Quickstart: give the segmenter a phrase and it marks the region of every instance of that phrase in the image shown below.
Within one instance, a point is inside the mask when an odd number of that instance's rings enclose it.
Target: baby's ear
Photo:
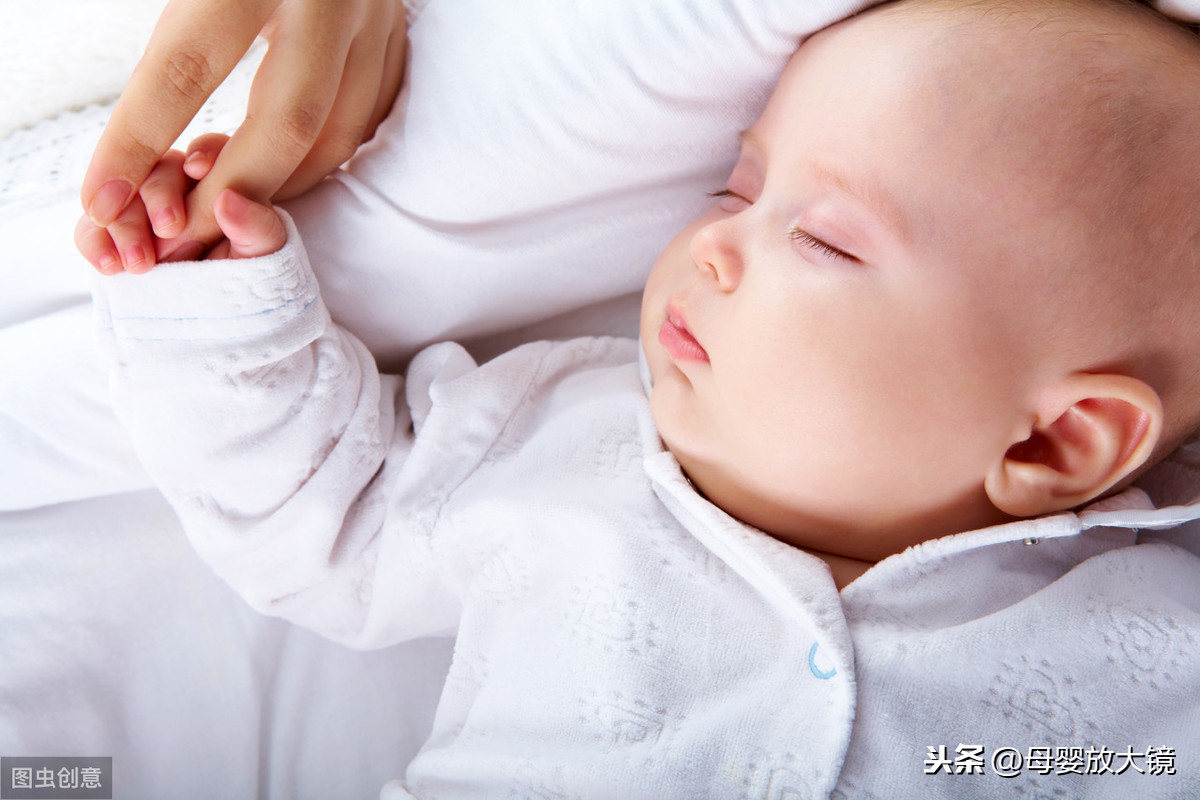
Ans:
[[[1014,517],[1031,517],[1073,508],[1102,495],[1143,464],[1152,453],[1163,429],[1163,406],[1157,393],[1145,382],[1122,375],[1075,373],[1049,393],[1038,410],[1027,438],[1012,445],[985,479],[984,489],[992,503],[1001,511]]]

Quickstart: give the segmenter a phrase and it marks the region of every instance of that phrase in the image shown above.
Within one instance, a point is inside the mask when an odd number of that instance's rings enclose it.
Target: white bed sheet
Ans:
[[[145,491],[0,515],[0,668],[0,754],[7,756],[112,756],[116,797],[127,798],[351,798],[376,796],[383,783],[402,772],[426,736],[451,649],[448,640],[427,640],[368,654],[341,648],[306,631],[254,613],[194,557],[170,509],[156,492]]]

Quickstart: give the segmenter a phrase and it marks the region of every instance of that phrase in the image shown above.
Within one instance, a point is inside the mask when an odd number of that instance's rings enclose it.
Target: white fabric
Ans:
[[[1184,22],[1200,23],[1200,3],[1195,0],[1157,0],[1153,5],[1165,14]]]
[[[177,510],[196,549],[259,610],[288,618],[355,647],[387,646],[433,633],[456,633],[455,653],[430,739],[389,796],[453,798],[542,795],[585,798],[804,797],[960,797],[964,776],[945,773],[897,786],[897,776],[920,774],[929,746],[1050,747],[1077,744],[1116,751],[1171,746],[1175,775],[1021,776],[970,776],[971,797],[1010,797],[1014,786],[1071,796],[1165,798],[1200,793],[1200,651],[1191,632],[1200,630],[1200,557],[1167,535],[1144,540],[1113,526],[1168,527],[1200,517],[1200,505],[1157,510],[1140,488],[1077,515],[1068,513],[931,541],[878,564],[839,595],[823,562],[740,524],[695,494],[654,431],[632,339],[591,339],[525,345],[479,367],[455,344],[436,345],[415,357],[405,379],[379,376],[368,350],[330,321],[295,235],[283,252],[253,261],[171,265],[146,276],[94,281],[102,344],[113,370],[115,404],[152,476]],[[1136,676],[1132,684],[1097,692],[1113,673]]]
[[[71,110],[117,98],[135,64],[165,0],[56,0],[50,3],[39,0],[4,0],[0,7],[0,74],[7,76],[0,84],[0,136]]]

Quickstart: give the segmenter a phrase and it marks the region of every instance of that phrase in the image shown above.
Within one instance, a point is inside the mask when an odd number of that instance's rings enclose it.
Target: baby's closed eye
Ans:
[[[821,253],[829,257],[853,263],[861,263],[860,259],[845,251],[833,246],[798,227],[794,227],[789,230],[789,237],[803,246]]]

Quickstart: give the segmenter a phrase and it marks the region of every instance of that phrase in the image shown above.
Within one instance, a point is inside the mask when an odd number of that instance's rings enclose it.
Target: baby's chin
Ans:
[[[960,498],[921,505],[900,506],[880,500],[874,513],[868,505],[852,502],[830,502],[830,498],[806,498],[788,494],[788,487],[762,485],[761,476],[753,473],[740,475],[720,460],[698,458],[684,448],[673,448],[665,437],[663,442],[676,458],[684,474],[699,494],[731,516],[788,545],[819,554],[873,563],[925,541],[1014,521],[989,501],[982,487]]]

